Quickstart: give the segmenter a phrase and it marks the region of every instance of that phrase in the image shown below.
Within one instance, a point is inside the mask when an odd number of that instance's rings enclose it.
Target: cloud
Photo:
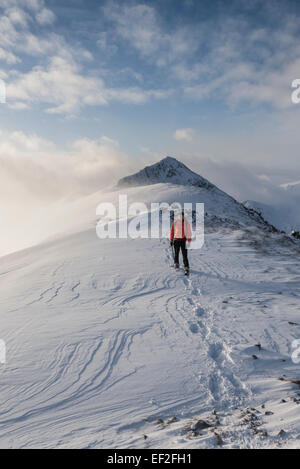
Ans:
[[[254,103],[262,103],[271,105],[275,108],[280,109],[287,109],[291,108],[291,97],[292,91],[291,86],[294,78],[298,77],[300,68],[300,57],[295,59],[289,64],[288,64],[279,71],[277,70],[266,70],[247,80],[241,80],[232,87],[229,96],[232,103],[238,103],[242,101]]]
[[[144,4],[136,5],[122,5],[115,3],[109,3],[104,7],[104,12],[107,18],[115,23],[115,31],[124,39],[125,39],[143,55],[149,56],[150,55],[157,51],[160,41],[160,31],[156,23],[156,13],[155,9]]]
[[[52,24],[55,20],[56,18],[54,13],[50,10],[46,8],[44,8],[36,14],[35,17],[38,23],[42,25],[47,25]]]
[[[55,56],[50,59],[49,64],[45,67],[41,66],[37,66],[27,73],[21,73],[8,83],[7,90],[8,105],[17,106],[21,104],[25,104],[29,106],[35,103],[43,103],[49,106],[46,109],[48,113],[61,114],[75,114],[83,105],[106,105],[111,101],[117,101],[125,103],[143,104],[152,98],[159,99],[165,98],[169,96],[169,92],[161,90],[145,90],[139,87],[119,88],[108,88],[102,78],[84,75],[82,67],[70,59],[58,56]]]
[[[10,132],[1,132],[0,150],[1,172],[1,181],[6,180],[14,181],[26,188],[31,193],[43,199],[55,199],[67,196],[71,194],[78,196],[96,191],[110,181],[115,181],[125,168],[129,168],[132,163],[131,159],[121,150],[118,142],[106,136],[96,140],[85,138],[80,138],[71,143],[68,147],[63,148],[57,147],[54,142],[42,138],[34,134],[26,134],[20,131]]]
[[[164,67],[184,56],[190,56],[198,49],[197,38],[199,35],[198,31],[194,32],[187,26],[182,26],[166,30],[160,22],[157,10],[153,7],[146,4],[127,4],[114,2],[110,2],[105,6],[103,10],[106,17],[113,25],[113,29],[114,33],[124,40],[144,58],[148,59],[159,67]]]
[[[63,36],[59,35],[47,30],[39,32],[39,35],[35,30],[34,17],[30,14],[18,8],[11,8],[9,9],[4,9],[3,13],[0,17],[0,41],[2,51],[9,57],[17,57],[12,62],[21,62],[19,55],[26,55],[38,58],[48,57],[47,56],[59,53],[64,56],[75,57],[79,59],[92,59],[91,53],[77,45],[68,44]],[[47,19],[53,18],[54,14],[50,10],[44,9],[36,13],[36,17],[43,21]]]
[[[51,106],[46,109],[50,113],[70,113],[74,112],[85,102],[105,104],[107,102],[101,91],[104,85],[100,79],[86,77],[81,73],[78,64],[61,57],[52,57],[47,67],[39,66],[34,67],[30,72],[21,74],[8,84],[7,89],[7,96],[9,101],[16,102],[22,102],[30,105],[34,103],[44,103]]]
[[[164,99],[170,95],[170,91],[130,85],[123,86],[108,86],[103,78],[106,74],[106,70],[95,70],[92,53],[88,50],[81,47],[79,43],[69,44],[62,35],[47,30],[40,30],[39,26],[46,26],[53,23],[55,16],[51,9],[45,8],[43,0],[23,0],[18,3],[13,0],[7,4],[0,0],[0,6],[4,13],[0,18],[0,59],[11,65],[18,65],[25,54],[31,56],[35,63],[31,69],[19,66],[15,70],[7,69],[7,104],[11,109],[18,110],[30,109],[34,105],[39,106],[48,113],[53,114],[75,115],[85,106],[102,106],[114,101],[135,104],[143,104],[152,99]],[[121,81],[121,75],[132,78],[140,83],[144,82],[142,76],[127,66],[114,75]],[[114,49],[109,45],[106,32],[102,32],[98,40],[98,46],[107,52],[114,53]],[[34,21],[39,24],[38,28],[33,28]],[[92,67],[86,66],[89,61]]]
[[[28,25],[28,21],[30,20],[30,16],[23,10],[19,8],[16,7],[6,8],[5,13],[6,15],[13,24],[16,25],[20,26],[24,28]]]
[[[63,231],[76,223],[81,224],[82,220],[77,220],[79,211],[70,212],[69,208],[75,201],[79,201],[109,185],[113,185],[121,176],[136,171],[138,163],[127,155],[120,147],[119,143],[107,136],[103,136],[97,140],[85,138],[79,138],[65,147],[59,147],[53,142],[33,134],[27,134],[23,132],[0,132],[0,196],[1,232],[0,255],[37,243],[51,235]],[[81,214],[88,219],[93,220],[95,214],[94,210],[99,202],[99,196],[95,202],[95,206],[91,205],[90,213]]]
[[[19,55],[25,53],[33,56],[47,54],[51,51],[60,50],[60,47],[67,48],[66,44],[62,38],[54,34],[47,34],[43,37],[31,31],[33,29],[34,19],[42,25],[49,24],[55,17],[52,11],[43,7],[43,2],[32,0],[16,2],[12,1],[8,2],[3,2],[0,0],[0,9],[2,8],[0,20],[0,40],[2,52],[2,58],[5,54],[8,62],[11,63],[21,62]]]
[[[201,62],[195,62],[190,68],[183,64],[177,65],[178,73],[185,82],[184,89],[186,96],[199,100],[211,98],[217,98],[231,105],[249,104],[254,106],[267,104],[276,109],[288,108],[291,106],[290,91],[292,80],[297,77],[300,63],[300,48],[298,40],[298,28],[287,12],[280,11],[281,17],[280,24],[276,24],[275,18],[273,25],[247,24],[244,18],[222,18],[222,24],[215,28],[215,32],[209,33],[208,44],[208,51],[202,58]],[[279,19],[279,13],[272,12],[272,15]],[[260,9],[264,12],[264,6]]]
[[[35,11],[41,8],[44,4],[43,0],[0,0],[0,7],[5,9],[15,7],[24,7]]]
[[[263,213],[266,219],[278,228],[289,232],[293,229],[299,229],[299,206],[300,200],[299,181],[288,185],[285,184],[281,185],[271,175],[260,174],[259,171],[265,168],[251,168],[240,163],[230,162],[222,163],[207,159],[194,159],[192,168],[201,173],[223,190],[242,202],[248,200],[258,202],[259,207],[264,207]],[[291,171],[289,177],[292,182],[293,172]],[[281,174],[281,180],[286,176]],[[250,206],[257,206],[251,203]]]
[[[105,31],[101,31],[103,32],[100,32],[96,43],[99,48],[108,55],[111,56],[115,54],[118,50],[118,49],[117,45],[112,43],[109,37],[109,33]]]
[[[216,159],[203,157],[195,158],[190,158],[186,158],[196,171],[197,171],[216,185],[221,189],[228,193],[241,202],[247,199],[258,200],[267,203],[274,201],[274,196],[278,197],[278,186],[269,179],[261,179],[259,172],[259,167],[254,169],[245,164],[234,161],[227,160],[226,162],[217,161]]]
[[[153,6],[146,3],[137,3],[109,2],[104,9],[104,13],[112,26],[111,37],[116,36],[127,43],[140,57],[165,71],[164,79],[173,82],[177,79],[177,90],[182,86],[186,97],[195,100],[217,98],[231,106],[244,105],[270,105],[276,109],[288,108],[291,104],[289,90],[292,80],[298,76],[300,54],[299,37],[299,27],[296,19],[278,2],[274,2],[274,8],[270,8],[270,3],[258,0],[250,6],[245,2],[235,3],[229,8],[217,8],[213,17],[199,18],[194,28],[189,23],[169,21]],[[259,18],[252,22],[250,13],[259,10]],[[238,15],[236,8],[240,6]]]
[[[194,130],[190,128],[182,128],[176,130],[173,135],[174,139],[178,141],[183,141],[190,142],[193,140],[194,134]]]
[[[19,62],[21,60],[12,53],[7,51],[0,47],[0,60],[3,60],[9,64],[15,64]]]
[[[102,17],[91,24],[91,37],[101,53],[104,61],[123,53],[128,55],[129,63],[124,68],[124,61],[119,68],[114,65],[110,70],[95,70],[95,65],[81,67],[83,60],[93,61],[93,56],[98,51],[83,49],[78,42],[73,44],[61,35],[51,33],[48,28],[55,20],[55,13],[45,6],[44,0],[0,0],[0,8],[4,9],[0,20],[0,59],[11,65],[21,63],[24,53],[37,60],[31,70],[23,68],[18,81],[13,81],[13,87],[28,87],[29,81],[41,79],[40,88],[48,84],[52,90],[55,79],[52,64],[58,55],[77,69],[67,73],[68,84],[72,77],[80,85],[85,85],[88,91],[86,98],[76,97],[73,84],[65,102],[43,95],[41,103],[51,105],[45,109],[49,112],[72,113],[77,111],[84,105],[91,105],[90,90],[91,79],[97,81],[94,104],[99,105],[115,100],[126,103],[143,103],[170,95],[170,90],[183,91],[186,98],[194,100],[215,99],[221,100],[230,106],[249,105],[270,105],[276,109],[285,109],[291,105],[289,89],[292,80],[297,78],[300,60],[299,29],[297,20],[278,2],[274,2],[274,9],[267,2],[257,1],[250,5],[243,1],[237,15],[237,2],[230,8],[217,8],[213,18],[209,16],[191,18],[192,10],[197,7],[191,3],[188,9],[190,13],[181,22],[173,15],[165,16],[164,9],[145,2],[128,2],[108,1],[101,10]],[[115,86],[108,87],[103,81],[103,75],[110,75]],[[251,15],[258,8],[260,13],[259,18],[252,22]],[[124,87],[125,76],[122,70],[132,70]],[[130,82],[132,78],[144,87],[133,87]],[[27,107],[38,100],[31,96],[26,103]],[[137,60],[143,61],[145,65],[137,68]],[[146,71],[151,63],[151,79]],[[58,67],[57,76],[61,73]]]

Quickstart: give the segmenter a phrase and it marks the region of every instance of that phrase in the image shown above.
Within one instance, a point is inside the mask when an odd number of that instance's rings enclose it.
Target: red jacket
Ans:
[[[171,228],[170,239],[171,241],[175,239],[181,239],[186,238],[188,242],[190,242],[192,237],[190,224],[185,220],[183,221],[177,221],[173,223]]]

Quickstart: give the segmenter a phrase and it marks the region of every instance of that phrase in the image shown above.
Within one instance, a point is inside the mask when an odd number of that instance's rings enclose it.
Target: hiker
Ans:
[[[176,221],[172,224],[170,236],[170,244],[173,249],[174,246],[174,265],[175,269],[179,269],[179,253],[181,249],[183,258],[184,268],[184,272],[187,276],[189,272],[189,264],[186,245],[186,242],[191,242],[191,237],[192,237],[190,225],[184,216],[184,212],[181,212],[178,216]]]

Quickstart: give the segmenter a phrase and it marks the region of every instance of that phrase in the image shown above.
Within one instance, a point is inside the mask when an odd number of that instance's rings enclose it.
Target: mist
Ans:
[[[74,202],[115,183],[121,176],[136,169],[136,162],[121,151],[118,143],[106,137],[102,137],[98,140],[81,139],[74,142],[69,148],[61,149],[56,147],[52,142],[44,140],[35,135],[27,135],[21,132],[14,132],[10,134],[1,133],[2,141],[0,145],[0,211],[1,215],[0,230],[1,234],[0,255],[4,255],[33,245],[59,232],[63,232],[71,226],[72,217],[77,216],[68,212]],[[91,219],[95,214],[90,214]]]
[[[79,139],[64,148],[57,147],[53,142],[41,138],[36,135],[29,135],[22,132],[2,132],[0,147],[0,210],[1,216],[0,227],[1,231],[0,256],[35,245],[59,233],[64,233],[95,217],[95,213],[85,213],[83,200],[95,193],[111,188],[122,177],[141,169],[146,165],[156,162],[158,157],[153,157],[149,161],[149,156],[137,158],[131,157],[122,150],[118,142],[104,136],[97,140]],[[248,199],[274,205],[297,207],[298,201],[294,194],[281,188],[277,182],[276,175],[269,172],[264,168],[252,167],[233,161],[220,161],[195,155],[185,155],[181,156],[174,155],[198,173],[238,200],[243,201]],[[291,179],[292,174],[286,174],[283,182]],[[95,209],[99,200],[95,199]]]

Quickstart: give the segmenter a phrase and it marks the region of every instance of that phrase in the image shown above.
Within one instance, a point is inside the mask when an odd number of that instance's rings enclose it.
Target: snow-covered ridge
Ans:
[[[299,448],[299,386],[287,380],[299,379],[299,365],[291,361],[291,343],[299,336],[300,256],[284,251],[268,255],[240,239],[240,231],[218,231],[215,226],[206,237],[204,248],[190,253],[191,275],[189,279],[170,268],[172,258],[168,240],[148,239],[98,239],[93,229],[68,236],[0,259],[1,337],[7,344],[7,364],[0,367],[0,447],[19,448],[259,448]],[[170,184],[161,184],[161,190],[170,191]],[[209,192],[193,186],[194,193]],[[133,188],[129,190],[143,192],[146,188]],[[160,185],[146,187],[151,192]]]
[[[206,225],[212,225],[218,228],[222,225],[228,227],[256,226],[260,229],[270,231],[275,231],[274,227],[265,220],[258,211],[252,210],[252,207],[245,206],[201,176],[191,170],[181,162],[169,156],[150,166],[148,166],[134,174],[123,178],[118,182],[117,189],[119,190],[126,191],[130,199],[134,199],[148,203],[150,202],[167,202],[171,205],[173,202],[186,203],[203,203],[205,207]]]
[[[157,163],[156,163],[143,169],[137,173],[123,178],[118,182],[118,187],[128,187],[148,185],[159,183],[168,183],[184,185],[189,185],[208,188],[206,189],[212,189],[216,187],[201,176],[193,172],[182,163],[174,158],[168,156]]]
[[[125,177],[119,181],[118,185],[105,190],[101,190],[76,200],[66,201],[60,201],[41,213],[36,214],[15,236],[15,251],[39,244],[44,241],[69,234],[94,228],[99,219],[95,209],[101,203],[112,203],[117,209],[119,204],[119,195],[128,195],[128,203],[143,202],[150,210],[151,203],[179,203],[183,206],[187,203],[203,203],[205,208],[205,226],[216,230],[223,226],[234,229],[253,226],[261,230],[270,231],[272,227],[256,212],[248,208],[198,174],[192,171],[179,161],[170,156],[153,165],[145,168],[133,175]],[[0,247],[0,257],[12,251],[1,250],[3,243]]]
[[[243,205],[250,210],[254,210],[266,220],[271,223],[272,222],[274,222],[274,208],[270,205],[255,201],[251,200],[247,200],[243,202]]]
[[[270,227],[256,212],[247,208],[219,189],[163,182],[90,195],[63,209],[59,214],[63,222],[69,216],[68,234],[23,251],[0,258],[0,278],[1,338],[7,345],[7,363],[0,367],[0,447],[21,448],[214,448],[299,448],[299,386],[299,365],[291,360],[292,343],[299,336],[300,260],[293,243],[283,243],[286,239],[278,233],[269,233]],[[95,232],[95,208],[100,201],[117,204],[120,192],[128,194],[128,202],[201,202],[205,204],[205,245],[189,253],[191,273],[189,279],[169,268],[173,260],[168,239],[98,239]]]

